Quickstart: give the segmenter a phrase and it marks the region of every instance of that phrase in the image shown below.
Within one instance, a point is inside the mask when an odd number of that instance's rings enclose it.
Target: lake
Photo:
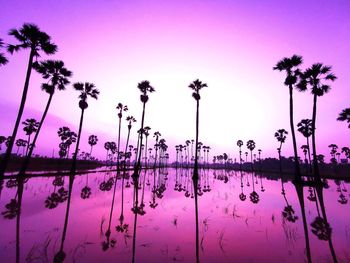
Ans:
[[[117,175],[115,171],[107,172],[95,172],[74,176],[33,177],[26,180],[5,180],[1,191],[0,202],[0,224],[1,228],[0,253],[1,262],[183,262],[239,262],[309,262],[332,262],[336,259],[340,262],[350,262],[350,221],[349,202],[350,184],[343,181],[328,180],[328,188],[296,187],[291,181],[276,179],[271,175],[247,172],[216,170],[201,170],[199,184],[196,196],[193,185],[191,169],[164,169],[142,171],[136,188],[130,175]],[[197,196],[198,223],[196,221],[195,200]]]

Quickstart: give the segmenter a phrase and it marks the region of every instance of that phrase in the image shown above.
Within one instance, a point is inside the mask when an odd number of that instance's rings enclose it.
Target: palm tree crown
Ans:
[[[99,94],[100,93],[98,89],[96,89],[94,84],[92,83],[87,82],[83,83],[79,82],[78,83],[74,83],[73,86],[74,89],[81,92],[79,96],[78,96],[80,99],[79,103],[79,107],[82,109],[86,109],[88,106],[87,102],[86,101],[88,97],[89,96],[95,99],[97,99]]]
[[[141,101],[144,103],[146,103],[148,101],[148,97],[147,93],[149,92],[151,93],[155,91],[155,89],[151,86],[149,81],[145,80],[146,81],[140,81],[142,82],[138,83],[138,88],[141,92],[142,93],[140,97]]]
[[[55,90],[55,86],[56,87],[60,90],[64,90],[67,84],[71,82],[67,79],[72,76],[72,72],[65,68],[64,66],[64,62],[59,60],[48,60],[40,62],[35,62],[33,66],[33,67],[37,72],[41,74],[43,78],[48,80],[51,84],[43,83],[41,88],[49,94],[53,94]]]
[[[40,56],[39,51],[43,51],[46,55],[54,54],[57,50],[57,46],[51,42],[51,37],[44,32],[40,31],[39,27],[34,24],[29,24],[25,23],[19,30],[15,29],[11,29],[9,32],[9,35],[13,36],[21,43],[17,45],[8,45],[8,50],[12,55],[16,50],[16,52],[22,49],[31,48],[34,57]]]
[[[24,126],[23,130],[26,132],[26,135],[31,135],[32,133],[37,131],[39,124],[39,122],[32,118],[30,119],[25,120],[27,121],[22,122],[22,123]]]
[[[286,71],[287,75],[285,79],[284,83],[286,86],[293,85],[297,83],[298,77],[300,75],[300,71],[297,67],[301,65],[303,61],[301,56],[295,55],[294,55],[290,58],[286,57],[279,61],[273,69],[273,70]]]
[[[339,115],[337,119],[339,121],[347,121],[345,122],[349,123],[349,126],[348,126],[350,129],[350,108],[347,108],[343,110]]]
[[[97,136],[95,135],[90,135],[88,139],[88,144],[91,146],[93,146],[97,144],[98,140]]]
[[[247,143],[247,148],[251,151],[253,151],[255,148],[255,142],[252,140],[248,140]]]
[[[192,95],[195,100],[200,100],[200,96],[199,92],[203,87],[207,87],[207,85],[208,84],[204,83],[198,79],[197,79],[191,83],[188,87],[192,89],[194,91]]]
[[[307,138],[311,136],[312,134],[312,120],[310,119],[303,119],[297,124],[298,130],[303,136]]]
[[[3,65],[7,64],[8,63],[8,59],[5,57],[3,53],[0,53],[0,66]],[[1,40],[0,38],[0,47],[1,49],[4,45],[2,38]]]

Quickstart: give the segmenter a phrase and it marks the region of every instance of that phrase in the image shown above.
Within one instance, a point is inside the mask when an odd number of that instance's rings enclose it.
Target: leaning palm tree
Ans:
[[[29,48],[30,50],[29,60],[27,70],[26,77],[19,109],[9,145],[6,151],[6,153],[0,164],[0,176],[2,176],[6,169],[8,161],[10,157],[19,126],[21,118],[23,113],[26,100],[33,63],[33,59],[40,56],[41,51],[48,55],[54,54],[57,50],[57,46],[51,42],[50,36],[40,30],[36,25],[32,24],[24,24],[19,30],[15,29],[11,29],[8,35],[14,36],[20,43],[17,45],[8,45],[8,51],[12,54],[16,51]]]
[[[118,132],[118,137],[117,146],[118,150],[117,155],[117,169],[119,172],[119,156],[121,151],[120,150],[120,142],[121,126],[121,122],[123,111],[125,112],[128,111],[128,106],[126,105],[121,104],[123,103],[118,103],[117,107],[115,108],[119,111],[118,114],[119,121]]]
[[[145,107],[148,100],[149,99],[148,94],[154,92],[155,90],[150,84],[150,82],[146,80],[147,81],[142,81],[138,84],[138,88],[141,92],[140,99],[143,104],[143,108],[141,121],[141,125],[139,139],[139,143],[137,149],[137,155],[138,153],[137,161],[134,168],[134,177],[139,177],[139,171],[141,164],[141,156],[142,152],[141,147],[142,149],[143,135],[144,123],[145,111]]]
[[[298,88],[301,90],[306,90],[307,86],[311,86],[311,92],[313,95],[313,103],[312,126],[312,139],[313,159],[313,163],[314,173],[317,180],[320,180],[319,168],[318,166],[316,148],[316,139],[315,134],[317,107],[317,98],[322,96],[330,90],[330,86],[323,83],[326,81],[332,81],[336,80],[336,76],[331,72],[331,66],[326,66],[321,63],[316,63],[309,68],[304,71],[301,75],[301,80],[298,84]]]
[[[281,156],[281,152],[282,146],[285,141],[287,137],[285,136],[289,133],[284,129],[280,129],[276,131],[274,135],[278,142],[280,142],[280,145],[278,149],[277,147],[279,157],[280,165],[280,173],[282,173],[282,166],[281,162],[282,162]]]
[[[80,99],[79,104],[79,106],[81,110],[81,114],[79,128],[78,135],[75,152],[73,156],[73,160],[70,172],[72,173],[70,174],[74,174],[76,170],[76,164],[77,156],[79,148],[79,143],[80,141],[83,122],[84,112],[88,107],[88,105],[87,100],[89,96],[95,99],[98,99],[98,96],[100,92],[96,89],[94,84],[88,82],[82,83],[78,82],[73,84],[73,88],[78,91],[80,92],[79,99]]]
[[[243,141],[242,140],[238,140],[237,143],[238,148],[239,146],[239,151],[240,165],[240,170],[242,170],[242,156],[241,158],[242,154],[241,148],[243,145]]]
[[[253,155],[252,153],[255,148],[255,142],[252,140],[248,140],[247,143],[247,148],[250,150],[251,154],[251,168],[253,171]]]
[[[95,146],[97,144],[98,140],[97,136],[95,135],[90,135],[88,139],[88,144],[89,144],[91,148],[90,149],[90,154],[89,154],[91,158],[93,146]]]
[[[54,94],[56,89],[61,90],[65,90],[66,86],[70,83],[68,78],[72,76],[72,72],[65,68],[63,61],[55,60],[47,60],[42,62],[33,64],[33,67],[37,72],[41,74],[44,79],[48,80],[48,83],[42,83],[42,90],[49,94],[49,97],[43,114],[37,131],[33,140],[33,142],[29,149],[29,153],[28,153],[26,158],[21,167],[20,174],[23,174],[26,170],[28,166],[39,134],[42,126],[46,117]]]
[[[298,67],[302,64],[302,57],[297,55],[293,55],[292,57],[288,58],[286,57],[279,61],[273,69],[281,71],[285,71],[287,75],[283,84],[289,88],[289,96],[290,118],[290,124],[292,136],[294,153],[295,170],[296,176],[295,174],[295,179],[300,182],[301,178],[300,167],[298,159],[297,146],[295,133],[294,128],[293,105],[293,87],[295,87],[298,81],[300,75],[300,71]]]
[[[29,147],[30,148],[32,148],[31,143],[31,136],[32,134],[37,132],[39,127],[40,123],[33,118],[29,119],[25,119],[27,120],[21,123],[24,125],[23,131],[24,130],[27,136],[28,136],[27,145],[26,155],[28,156]]]
[[[3,53],[0,53],[0,66],[4,65],[8,63],[8,60]],[[1,49],[4,45],[4,43],[2,39],[0,39],[0,47]]]
[[[207,87],[207,85],[198,79],[194,81],[188,86],[188,87],[193,90],[192,96],[196,101],[196,130],[195,149],[194,167],[194,171],[193,178],[194,180],[198,180],[198,146],[199,126],[199,102],[200,98],[201,98],[199,93],[202,88]]]
[[[350,129],[350,108],[348,108],[344,109],[340,114],[339,112],[339,115],[337,119],[339,121],[347,121],[345,122],[349,123],[348,129],[349,127]]]
[[[298,131],[306,138],[307,142],[308,153],[309,161],[311,161],[311,157],[309,149],[310,149],[309,139],[313,132],[312,131],[312,120],[308,119],[302,119],[298,124],[297,123]]]

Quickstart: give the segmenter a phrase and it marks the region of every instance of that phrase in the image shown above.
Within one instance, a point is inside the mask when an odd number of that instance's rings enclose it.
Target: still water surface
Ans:
[[[195,202],[191,170],[169,169],[160,171],[142,171],[139,181],[138,204],[135,209],[135,189],[131,179],[125,178],[123,191],[123,181],[120,175],[116,180],[116,172],[99,172],[75,176],[71,181],[68,177],[44,177],[30,178],[27,182],[5,181],[0,195],[0,262],[61,262],[113,262],[192,262],[196,262],[196,247],[198,251],[200,262],[309,262],[334,262],[335,257],[339,262],[350,262],[350,213],[348,200],[350,191],[350,186],[347,182],[328,180],[329,189],[297,188],[289,181],[273,180],[259,174],[208,170],[201,172],[200,186],[198,190],[198,235],[196,235]]]

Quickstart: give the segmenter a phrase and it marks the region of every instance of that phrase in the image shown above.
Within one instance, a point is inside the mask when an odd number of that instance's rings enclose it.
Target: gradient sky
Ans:
[[[236,141],[254,139],[258,148],[263,149],[263,157],[270,156],[277,157],[277,143],[273,135],[276,130],[282,128],[290,131],[289,122],[288,90],[283,84],[284,74],[271,69],[283,57],[298,54],[304,57],[303,68],[310,67],[312,63],[321,62],[331,66],[338,79],[333,83],[331,92],[318,100],[317,136],[319,153],[328,154],[328,145],[335,142],[340,147],[349,146],[350,136],[347,124],[335,121],[339,112],[350,105],[349,85],[350,81],[350,34],[350,1],[135,1],[7,1],[2,4],[0,12],[0,37],[7,43],[16,43],[14,39],[7,35],[9,29],[18,28],[25,22],[35,23],[52,37],[59,49],[55,55],[41,58],[61,59],[74,74],[72,82],[85,81],[94,82],[101,93],[98,101],[90,101],[85,117],[81,149],[88,151],[87,138],[90,134],[96,134],[101,138],[95,150],[99,158],[104,156],[103,142],[117,139],[117,114],[115,107],[119,101],[128,105],[130,114],[140,121],[142,108],[136,83],[148,79],[157,91],[150,95],[146,108],[146,124],[154,131],[160,131],[170,147],[195,137],[195,102],[187,85],[198,77],[209,85],[201,92],[200,111],[200,141],[213,148],[213,155],[226,152],[234,158],[237,156]],[[2,115],[0,120],[1,134],[9,135],[12,130],[21,96],[29,52],[23,51],[8,57],[11,63],[0,68],[1,97],[0,108]],[[78,93],[69,86],[67,90],[55,94],[47,121],[38,142],[38,152],[50,155],[59,142],[56,132],[59,126],[67,125],[77,131],[80,113],[78,106]],[[33,117],[39,119],[46,103],[47,95],[40,90],[41,76],[33,72],[23,119]],[[309,92],[295,94],[295,123],[304,118],[311,118],[312,106],[312,97]],[[285,155],[292,155],[292,141],[289,134],[284,151]],[[299,147],[306,142],[298,133],[297,140]],[[21,129],[18,136],[23,138],[24,134]],[[126,126],[124,122],[124,135],[126,135]]]

